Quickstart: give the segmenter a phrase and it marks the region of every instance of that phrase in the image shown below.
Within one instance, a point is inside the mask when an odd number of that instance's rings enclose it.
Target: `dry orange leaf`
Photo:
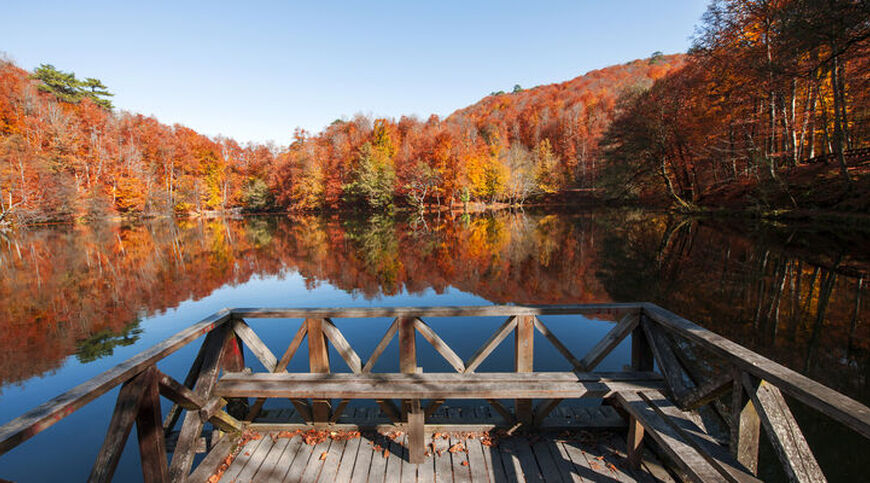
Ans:
[[[328,454],[328,452],[322,452],[322,453],[319,458],[321,461],[326,459]]]

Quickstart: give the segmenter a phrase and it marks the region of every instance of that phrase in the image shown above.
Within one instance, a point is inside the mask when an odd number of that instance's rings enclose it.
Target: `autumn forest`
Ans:
[[[869,207],[870,112],[870,12],[866,2],[794,0],[770,2],[715,0],[707,9],[688,54],[661,55],[596,70],[563,83],[495,92],[445,118],[373,118],[361,115],[337,120],[316,135],[297,128],[291,145],[241,144],[226,137],[210,138],[184,126],[163,124],[154,118],[113,108],[110,87],[44,63],[30,72],[8,61],[0,61],[0,223],[30,223],[53,220],[79,220],[121,215],[182,215],[224,211],[294,211],[468,208],[469,204],[509,206],[589,198],[691,210],[703,208],[817,209],[861,212]]]

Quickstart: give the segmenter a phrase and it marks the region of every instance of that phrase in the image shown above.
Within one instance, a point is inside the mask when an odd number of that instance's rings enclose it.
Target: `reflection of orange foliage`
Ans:
[[[456,288],[497,303],[555,304],[618,301],[653,301],[798,369],[810,346],[818,345],[815,365],[829,367],[841,358],[859,360],[870,351],[870,326],[859,323],[866,313],[867,296],[855,307],[856,279],[816,267],[838,264],[839,269],[861,274],[868,261],[850,258],[832,260],[810,253],[795,258],[770,250],[771,240],[759,243],[735,233],[694,223],[677,225],[665,216],[628,219],[605,216],[537,216],[503,213],[487,216],[419,222],[377,218],[353,221],[322,217],[252,218],[237,220],[154,221],[135,226],[99,225],[31,229],[0,240],[0,348],[0,384],[20,380],[55,368],[76,349],[76,342],[100,332],[118,333],[138,319],[177,306],[181,301],[205,297],[221,286],[245,283],[254,275],[273,276],[297,270],[310,290],[325,282],[340,289],[370,297]],[[817,312],[823,308],[823,330],[819,331]]]

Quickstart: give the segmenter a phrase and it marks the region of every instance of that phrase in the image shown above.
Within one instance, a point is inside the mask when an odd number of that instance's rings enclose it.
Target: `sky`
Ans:
[[[589,0],[522,2],[504,1],[402,1],[212,2],[40,1],[1,0],[0,53],[29,71],[44,62],[83,77],[98,77],[114,94],[115,108],[155,116],[162,122],[183,124],[205,134],[230,136],[240,141],[288,143],[296,126],[316,133],[333,121],[360,113],[383,117],[446,115],[495,91],[566,81],[588,71],[649,56],[652,52],[685,53],[708,0]]]

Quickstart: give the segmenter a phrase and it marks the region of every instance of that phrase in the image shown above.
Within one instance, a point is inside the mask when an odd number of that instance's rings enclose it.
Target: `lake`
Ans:
[[[454,215],[346,217],[332,216],[256,216],[234,219],[147,220],[133,223],[99,223],[32,227],[0,236],[0,424],[105,370],[221,308],[232,306],[326,306],[536,304],[651,301],[865,403],[870,403],[870,334],[866,280],[870,274],[870,232],[840,224],[778,223],[732,218],[689,218],[631,209],[573,214],[528,212]],[[0,477],[18,481],[85,480],[104,436],[117,389],[0,458]],[[831,480],[864,475],[860,462],[870,451],[866,440],[792,401],[792,409]],[[500,321],[451,322],[433,326],[465,359]],[[607,321],[553,321],[552,329],[580,355],[609,329]],[[347,324],[341,327],[364,360],[386,328]],[[274,352],[281,354],[296,326],[255,321],[251,323]],[[160,369],[181,380],[199,345],[194,342],[162,363]],[[129,443],[116,476],[117,481],[140,478],[136,445]],[[557,352],[536,346],[536,369],[564,369]],[[601,365],[601,370],[620,368],[628,359],[625,343]],[[490,370],[510,370],[510,357],[496,357]],[[420,352],[421,364],[436,364],[437,354]],[[762,447],[762,463],[772,457],[769,448]]]

